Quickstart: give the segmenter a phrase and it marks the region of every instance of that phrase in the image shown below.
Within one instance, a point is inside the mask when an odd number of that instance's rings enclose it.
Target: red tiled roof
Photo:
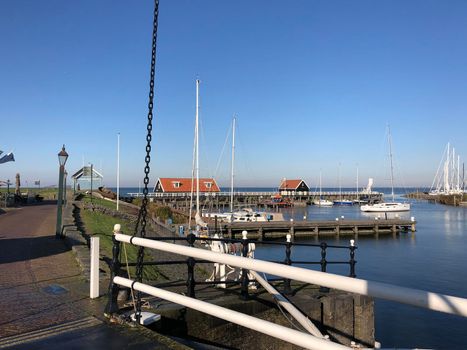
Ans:
[[[288,180],[282,180],[282,181],[279,188],[281,190],[295,190],[299,187],[300,183],[304,180],[299,179],[297,180],[292,180],[286,179]]]
[[[191,192],[192,188],[192,182],[191,178],[159,178],[158,180],[161,184],[163,192],[167,193],[170,192]],[[199,178],[200,188],[200,192],[221,192],[215,180],[208,178]],[[196,191],[196,178],[193,184],[193,191]],[[212,186],[209,188],[209,184]]]

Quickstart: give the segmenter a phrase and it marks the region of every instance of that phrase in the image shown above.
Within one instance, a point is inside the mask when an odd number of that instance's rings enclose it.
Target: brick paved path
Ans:
[[[71,252],[65,245],[63,241],[55,239],[56,205],[36,205],[10,211],[0,216],[0,311],[2,316],[0,320],[0,338],[27,332],[58,324],[83,318],[94,314],[101,315],[99,302],[93,301],[87,298],[88,286],[81,276],[81,272]]]

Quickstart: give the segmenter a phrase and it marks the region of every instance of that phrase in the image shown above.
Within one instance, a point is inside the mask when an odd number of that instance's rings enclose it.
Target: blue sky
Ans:
[[[385,135],[387,123],[391,124],[397,185],[430,187],[447,141],[451,142],[464,160],[467,152],[466,129],[467,97],[467,1],[269,1],[161,0],[157,64],[154,131],[151,170],[151,184],[159,177],[187,177],[191,175],[195,103],[195,78],[201,79],[200,173],[204,176],[215,176],[222,186],[229,184],[230,162],[229,142],[220,158],[233,115],[237,115],[236,183],[240,186],[276,186],[282,178],[302,178],[315,188],[321,169],[324,186],[337,186],[340,172],[342,186],[355,186],[357,167],[361,186],[372,176],[377,186],[389,186],[388,151]],[[0,165],[0,180],[13,179],[17,172],[21,173],[24,184],[40,179],[42,185],[56,184],[58,175],[57,154],[64,142],[70,156],[67,166],[69,174],[90,162],[104,174],[106,186],[115,186],[117,133],[121,132],[121,186],[137,186],[143,175],[153,1],[31,1],[0,1],[0,60],[0,151],[14,151],[17,161]]]

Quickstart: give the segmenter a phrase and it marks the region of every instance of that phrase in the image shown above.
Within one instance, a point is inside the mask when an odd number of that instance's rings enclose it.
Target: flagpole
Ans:
[[[118,133],[117,136],[117,193],[116,206],[116,210],[119,211],[119,202],[120,184],[120,141],[120,133]]]

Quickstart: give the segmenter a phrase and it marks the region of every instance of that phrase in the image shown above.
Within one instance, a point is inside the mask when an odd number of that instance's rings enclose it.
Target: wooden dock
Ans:
[[[245,230],[248,232],[248,238],[261,239],[285,238],[286,234],[290,234],[294,237],[343,236],[352,236],[356,238],[359,236],[375,236],[392,234],[396,235],[401,232],[416,232],[416,221],[397,219],[378,219],[371,220],[355,220],[341,219],[337,220],[289,221],[253,222],[245,222],[223,223],[219,225],[222,231],[232,238],[241,238],[241,232]]]
[[[381,201],[383,197],[382,193],[374,191],[370,193],[356,192],[349,191],[345,192],[327,192],[305,191],[291,192],[283,191],[280,193],[281,199],[279,203],[273,201],[279,193],[275,192],[234,192],[234,207],[242,207],[247,206],[252,207],[277,209],[281,207],[310,205],[313,200],[320,197],[331,201],[345,198],[347,199],[364,200],[372,203]],[[152,192],[148,194],[150,201],[169,206],[176,209],[187,210],[190,205],[191,193],[180,192],[174,193],[166,193]],[[200,200],[202,207],[208,211],[212,211],[218,209],[222,210],[227,209],[231,206],[231,192],[218,192],[200,193]],[[128,193],[128,197],[137,198],[144,196],[140,193]]]

